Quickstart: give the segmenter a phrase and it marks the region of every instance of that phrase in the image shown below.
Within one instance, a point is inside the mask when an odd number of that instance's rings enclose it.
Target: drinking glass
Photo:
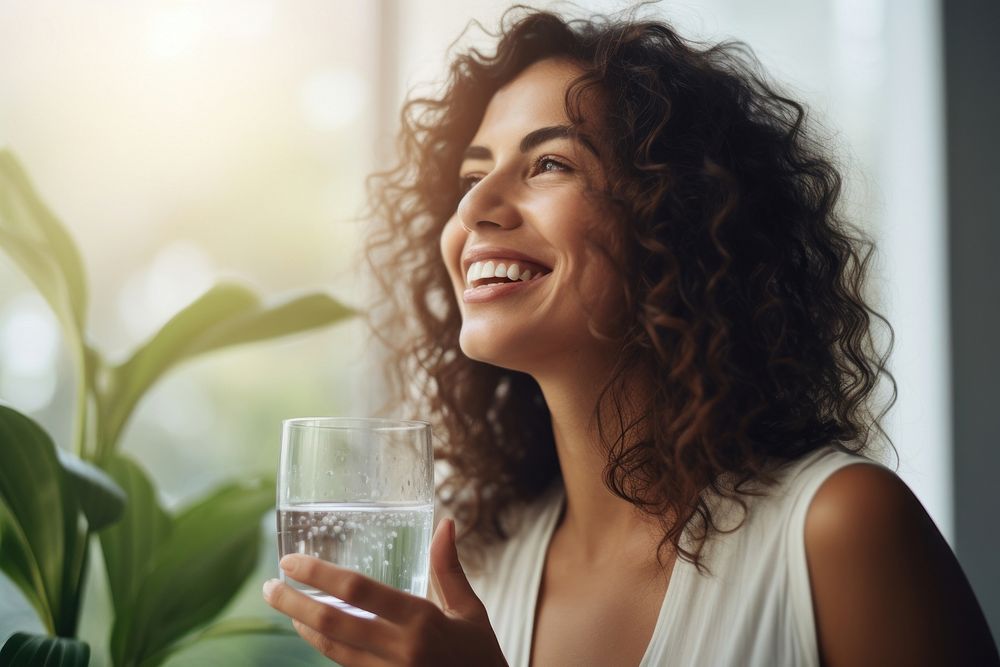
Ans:
[[[293,552],[312,555],[417,596],[426,596],[434,495],[433,462],[430,425],[425,422],[328,417],[287,419],[283,423],[277,490],[277,517],[279,557]],[[280,572],[281,580],[318,600],[360,615],[369,615],[328,594],[295,581]]]

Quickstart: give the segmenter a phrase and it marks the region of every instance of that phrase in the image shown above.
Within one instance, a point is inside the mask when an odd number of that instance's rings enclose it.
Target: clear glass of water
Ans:
[[[430,424],[417,421],[328,417],[288,419],[283,422],[277,490],[277,518],[279,557],[292,553],[307,554],[356,571],[385,584],[420,597],[426,596],[432,522],[434,485]],[[280,579],[316,599],[359,615],[371,616],[323,592],[296,582],[282,573]]]

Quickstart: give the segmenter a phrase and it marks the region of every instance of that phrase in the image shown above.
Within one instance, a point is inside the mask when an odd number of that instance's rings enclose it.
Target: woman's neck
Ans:
[[[551,415],[555,443],[566,494],[566,509],[559,525],[565,540],[577,550],[582,560],[597,562],[620,551],[620,547],[639,538],[656,535],[656,522],[644,516],[628,501],[614,494],[604,483],[604,473],[608,458],[606,441],[602,439],[595,412],[603,389],[611,373],[611,364],[577,363],[561,372],[535,376],[543,393]],[[622,425],[630,422],[643,402],[638,395],[645,383],[635,380],[625,385],[634,388],[629,396],[622,396],[622,408],[632,413],[619,416],[613,402],[605,401],[602,407],[604,435],[608,442],[614,442],[621,434]]]

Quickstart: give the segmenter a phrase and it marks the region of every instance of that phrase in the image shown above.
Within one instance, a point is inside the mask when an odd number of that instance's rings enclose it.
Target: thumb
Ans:
[[[468,581],[458,557],[455,536],[455,525],[453,519],[447,518],[440,522],[433,536],[430,551],[430,566],[431,582],[444,610],[468,620],[478,621],[487,619],[485,609]]]

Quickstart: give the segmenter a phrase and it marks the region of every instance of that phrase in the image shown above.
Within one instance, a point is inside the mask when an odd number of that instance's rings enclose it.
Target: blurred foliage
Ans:
[[[160,505],[154,484],[140,464],[118,452],[121,435],[146,392],[178,365],[205,353],[327,326],[352,316],[351,309],[324,294],[309,294],[266,305],[251,290],[236,284],[218,284],[173,317],[121,364],[108,364],[86,337],[87,285],[81,256],[67,231],[43,203],[12,153],[0,152],[0,246],[33,283],[55,313],[71,350],[77,376],[76,412],[70,449],[59,448],[40,425],[10,407],[0,406],[0,566],[34,608],[49,636],[15,633],[0,652],[3,664],[88,665],[90,648],[76,638],[88,566],[89,538],[99,536],[116,618],[110,632],[111,656],[115,667],[152,667],[202,641],[229,637],[292,633],[288,627],[260,619],[230,619],[211,625],[256,567],[261,515],[274,505],[274,479],[261,477],[238,484],[224,484],[172,515]]]
[[[32,667],[36,665],[85,665],[89,662],[90,648],[86,643],[73,639],[41,636],[24,633],[15,633],[0,650],[0,663],[6,667]]]

